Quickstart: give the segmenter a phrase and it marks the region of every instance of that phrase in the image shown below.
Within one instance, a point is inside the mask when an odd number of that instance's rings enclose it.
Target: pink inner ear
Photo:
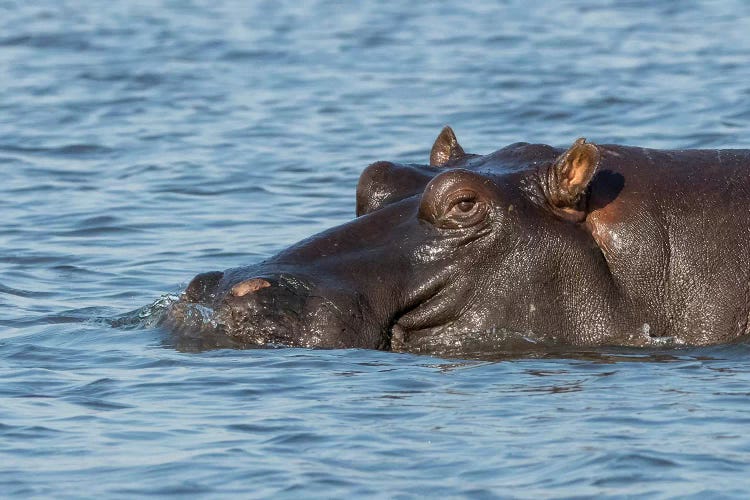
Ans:
[[[574,195],[583,190],[590,181],[598,165],[599,154],[596,145],[578,142],[571,148],[565,161],[566,165],[562,168],[567,182],[566,188]]]
[[[570,173],[569,180],[570,184],[576,185],[584,183],[586,180],[586,175],[588,171],[589,166],[589,162],[586,161],[587,159],[585,154],[578,153],[575,158],[573,162],[573,167]]]
[[[585,143],[585,139],[578,139],[571,148],[562,155],[548,168],[543,186],[545,196],[550,207],[557,217],[567,221],[581,222],[585,219],[586,213],[579,205],[580,195],[585,192],[598,166],[600,157],[598,148],[592,144]]]

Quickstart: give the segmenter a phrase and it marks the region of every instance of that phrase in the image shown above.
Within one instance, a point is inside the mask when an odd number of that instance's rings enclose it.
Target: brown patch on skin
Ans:
[[[261,289],[266,288],[272,286],[269,282],[263,279],[259,278],[254,278],[239,283],[233,286],[231,290],[231,294],[236,297],[241,297],[246,295],[249,293],[253,293]]]
[[[611,236],[605,225],[600,223],[595,215],[590,215],[586,221],[586,226],[595,242],[602,252],[606,260],[610,262],[612,251],[612,243]]]
[[[617,251],[621,251],[618,247],[622,242],[615,241],[619,238],[615,228],[622,228],[625,216],[633,211],[633,202],[621,198],[620,194],[624,186],[625,180],[621,174],[607,170],[599,171],[592,182],[587,205],[587,212],[584,225],[604,255],[606,259],[610,264]]]
[[[596,209],[587,214],[584,225],[588,230],[597,245],[601,250],[608,262],[610,262],[616,250],[616,243],[612,236],[612,227],[621,221],[621,207],[617,202],[609,204],[602,208]]]
[[[624,215],[632,210],[627,209],[634,204],[618,196],[622,188],[620,183],[624,182],[615,174],[608,175],[608,172],[602,172],[599,177],[608,177],[604,182],[599,182],[595,185],[590,194],[588,202],[588,208],[589,212],[586,219],[587,224],[607,225],[616,224],[622,222]]]

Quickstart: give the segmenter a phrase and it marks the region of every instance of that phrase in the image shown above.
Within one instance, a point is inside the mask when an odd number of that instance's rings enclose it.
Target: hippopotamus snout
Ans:
[[[211,310],[210,324],[218,332],[247,344],[310,347],[378,347],[383,340],[380,330],[368,333],[363,316],[363,306],[355,294],[315,284],[309,279],[289,273],[271,273],[258,269],[254,276],[248,278],[246,272],[241,274],[214,272],[200,274],[191,281],[182,296],[182,307],[173,308],[173,314],[184,314],[184,303]]]
[[[309,287],[297,280],[288,279],[284,276],[267,276],[247,279],[236,283],[223,283],[214,304],[215,320],[218,326],[227,334],[233,337],[240,337],[245,341],[256,344],[273,344],[300,345],[294,340],[302,338],[297,332],[302,326],[302,320],[308,313],[311,296]]]

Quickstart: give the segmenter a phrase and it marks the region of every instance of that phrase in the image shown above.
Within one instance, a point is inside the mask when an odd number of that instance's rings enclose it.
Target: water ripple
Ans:
[[[750,111],[748,4],[737,0],[710,2],[543,2],[533,7],[521,1],[423,4],[315,0],[309,3],[114,1],[99,9],[74,0],[27,2],[0,1],[0,162],[2,166],[0,252],[0,486],[3,497],[153,496],[260,497],[628,497],[745,498],[748,487],[748,400],[750,342],[705,348],[581,349],[476,353],[477,360],[445,359],[355,350],[248,349],[222,338],[174,338],[158,327],[164,311],[195,273],[260,261],[297,240],[352,218],[358,173],[374,160],[425,162],[440,127],[451,123],[467,150],[483,154],[515,141],[567,144],[576,138],[653,147],[748,147]]]

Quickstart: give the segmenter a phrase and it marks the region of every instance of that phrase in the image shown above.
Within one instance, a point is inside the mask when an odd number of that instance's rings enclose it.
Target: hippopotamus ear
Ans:
[[[465,152],[458,142],[453,130],[449,126],[445,126],[437,138],[432,148],[430,156],[430,165],[435,166],[443,166],[452,160],[460,159],[466,156]]]
[[[586,142],[585,138],[579,138],[567,151],[557,158],[553,164],[548,168],[544,184],[547,201],[557,214],[567,219],[578,219],[585,217],[580,202],[599,165],[600,159],[600,152],[596,145]]]

